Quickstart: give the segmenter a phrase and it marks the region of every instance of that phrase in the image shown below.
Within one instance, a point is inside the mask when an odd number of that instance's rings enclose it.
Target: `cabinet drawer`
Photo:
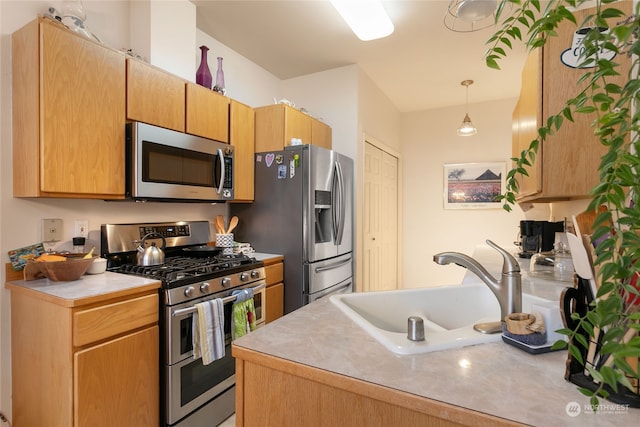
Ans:
[[[269,286],[283,281],[283,263],[277,263],[269,266],[265,266],[266,278],[266,282],[267,286]]]
[[[77,312],[73,313],[73,345],[77,347],[114,336],[150,324],[157,323],[159,314],[158,295],[153,294]]]

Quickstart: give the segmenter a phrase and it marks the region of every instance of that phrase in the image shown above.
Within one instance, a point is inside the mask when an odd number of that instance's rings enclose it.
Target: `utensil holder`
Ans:
[[[223,248],[222,254],[229,255],[233,254],[234,233],[229,233],[227,234],[216,234],[216,246]]]
[[[600,387],[591,376],[585,373],[585,366],[577,360],[568,352],[564,379],[580,387],[595,391]],[[628,378],[632,386],[632,391],[620,385],[617,392],[607,385],[602,386],[609,393],[607,400],[617,404],[626,405],[633,408],[640,408],[640,382],[635,378]],[[593,339],[582,327],[579,333],[585,338],[587,342],[595,344],[595,351],[594,360],[598,360],[602,345],[600,341],[602,337],[602,332]],[[573,343],[580,349],[583,359],[587,364],[587,349],[584,349],[580,343]],[[634,364],[638,365],[640,361],[631,359],[626,360],[632,365]]]

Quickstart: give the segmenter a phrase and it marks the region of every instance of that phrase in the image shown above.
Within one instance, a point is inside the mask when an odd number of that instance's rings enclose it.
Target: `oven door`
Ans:
[[[172,425],[235,385],[235,361],[231,354],[231,340],[227,339],[225,347],[225,356],[208,365],[204,365],[201,358],[196,359],[188,358],[174,365],[165,366],[166,381],[165,386],[165,403],[167,424]]]
[[[196,304],[214,298],[221,297],[225,297],[231,294],[231,290],[222,295],[217,294],[165,308],[165,325],[169,325],[166,334],[165,360],[167,365],[172,365],[187,359],[193,359],[193,337],[192,333],[193,311],[187,310]],[[245,286],[235,288],[232,290],[238,290],[246,288],[255,288],[261,285],[261,290],[254,292],[254,303],[256,315],[256,325],[260,326],[264,323],[265,307],[265,288],[266,282],[262,280]],[[224,303],[224,329],[225,337],[231,337],[232,302]]]
[[[129,157],[127,163],[129,178],[127,182],[128,190],[133,198],[142,199],[147,198],[205,200],[233,200],[233,149],[227,144],[142,123],[134,122],[127,124],[127,141]]]
[[[248,285],[224,292],[166,308],[165,313],[165,324],[169,326],[167,332],[168,337],[165,357],[164,394],[167,424],[172,425],[187,416],[192,415],[194,411],[225,393],[230,396],[229,389],[235,385],[235,361],[231,355],[231,325],[233,301],[225,302],[224,311],[225,356],[208,365],[204,365],[201,358],[194,359],[193,354],[192,333],[193,311],[188,309],[195,304],[212,298],[227,297],[234,290],[260,287],[260,291],[254,291],[254,301],[257,327],[264,323],[265,281],[261,280]]]

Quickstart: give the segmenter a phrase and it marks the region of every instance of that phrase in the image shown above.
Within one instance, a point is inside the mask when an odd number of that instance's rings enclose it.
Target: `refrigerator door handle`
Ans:
[[[334,174],[333,221],[334,238],[336,246],[342,244],[342,240],[344,231],[345,213],[345,205],[344,180],[342,170],[339,163],[335,161],[334,166]]]
[[[316,273],[327,271],[340,267],[346,264],[351,263],[352,259],[348,258],[349,259],[344,260],[328,265],[320,267],[316,267],[315,270]]]
[[[335,161],[333,165],[332,190],[332,200],[331,202],[332,206],[332,210],[331,214],[332,222],[331,226],[332,228],[332,238],[335,244],[337,243],[338,233],[338,225],[339,221],[338,214],[339,211],[338,206],[339,202],[338,187],[338,174],[339,176],[338,166]]]

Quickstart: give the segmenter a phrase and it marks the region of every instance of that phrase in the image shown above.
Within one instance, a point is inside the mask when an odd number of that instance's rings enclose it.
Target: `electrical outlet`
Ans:
[[[62,219],[43,219],[43,242],[54,242],[62,240],[63,224]]]
[[[87,220],[75,220],[74,235],[73,237],[83,237],[87,238],[88,237],[89,227],[89,221]]]

